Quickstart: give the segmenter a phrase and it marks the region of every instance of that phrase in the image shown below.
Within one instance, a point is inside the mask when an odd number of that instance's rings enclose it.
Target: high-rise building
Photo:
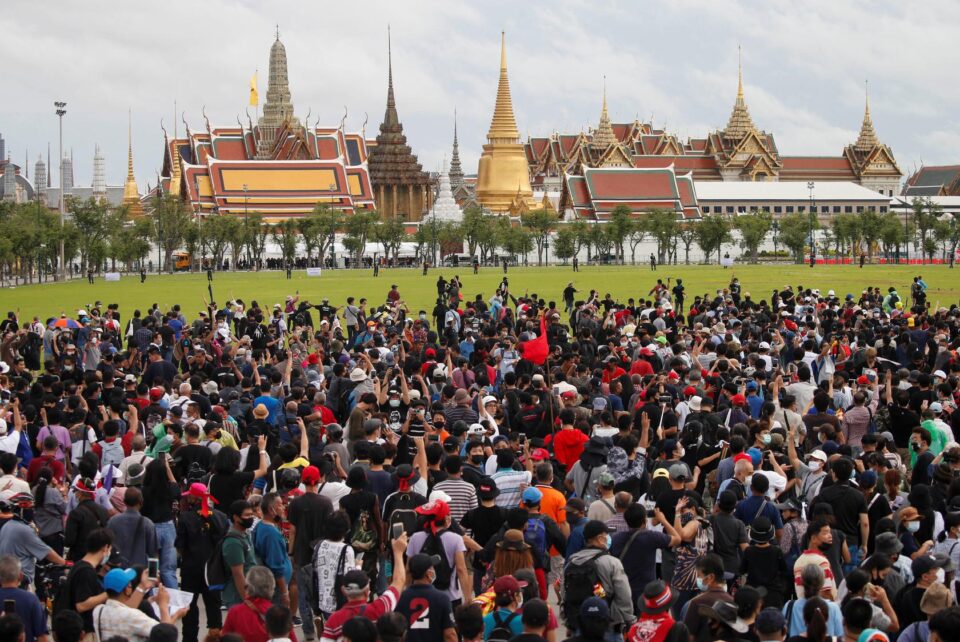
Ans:
[[[45,203],[45,195],[47,188],[47,183],[48,179],[47,172],[47,166],[43,159],[42,154],[40,154],[35,164],[34,181],[35,190],[37,194],[37,198],[43,203]]]

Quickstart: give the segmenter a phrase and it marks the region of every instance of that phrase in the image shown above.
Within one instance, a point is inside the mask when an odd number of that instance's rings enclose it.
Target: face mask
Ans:
[[[939,583],[943,584],[945,581],[945,570],[942,568],[938,568],[936,574],[936,581]]]
[[[612,536],[608,533],[606,537],[606,541],[605,545],[607,550],[610,550],[612,546]]]
[[[427,316],[426,314],[420,314],[419,317],[422,320],[426,320]]]
[[[915,442],[910,442],[910,446],[912,450],[917,451],[921,448],[919,448],[919,443]]]
[[[253,527],[255,521],[253,517],[248,517],[250,518],[245,518],[240,520],[240,525],[245,531]]]
[[[914,533],[918,532],[920,525],[919,521],[911,521],[906,524],[906,528],[909,532]]]
[[[389,402],[390,407],[394,407],[395,408],[400,406],[400,400],[398,399],[390,399]]]
[[[746,477],[743,483],[746,487],[750,487],[752,482],[753,475],[751,474]]]
[[[215,439],[218,440],[222,438],[222,431],[218,431],[215,436]]]
[[[475,455],[471,457],[471,462],[476,465],[480,465],[483,464],[484,460],[484,456],[482,455]]]
[[[445,426],[445,422],[440,421],[442,422],[434,422],[434,427],[438,430],[443,430]]]
[[[696,586],[699,591],[704,592],[708,590],[708,588],[706,584],[702,578],[698,577],[697,576],[696,582]]]
[[[811,460],[808,464],[808,466],[812,472],[817,472],[821,469],[822,463],[818,460]]]
[[[771,444],[772,436],[769,434],[764,434],[762,437],[762,442],[767,445]]]
[[[825,552],[829,551],[832,546],[832,543],[821,543],[818,547],[821,552]]]
[[[685,450],[684,448],[680,448],[678,452],[678,458],[683,458],[685,455]]]

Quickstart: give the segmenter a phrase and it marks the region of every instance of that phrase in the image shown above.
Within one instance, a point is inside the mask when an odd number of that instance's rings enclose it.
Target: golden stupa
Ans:
[[[491,124],[479,163],[476,191],[476,200],[484,208],[493,212],[517,214],[518,204],[524,203],[531,209],[536,208],[530,183],[528,164],[514,116],[506,63],[505,37],[502,33],[500,74],[495,108]]]
[[[128,175],[124,187],[123,204],[128,208],[128,212],[131,216],[136,217],[142,216],[144,212],[141,202],[134,174],[132,144],[132,115],[128,114]]]

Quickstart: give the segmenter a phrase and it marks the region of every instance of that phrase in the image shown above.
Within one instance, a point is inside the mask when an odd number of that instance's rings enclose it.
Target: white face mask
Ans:
[[[747,476],[744,480],[744,486],[749,487],[751,486],[753,476],[752,474]]]
[[[822,463],[818,460],[811,460],[808,464],[808,466],[812,472],[816,472],[821,469]]]
[[[390,399],[389,402],[390,407],[399,407],[401,403],[399,399]]]
[[[914,533],[918,532],[920,525],[919,521],[911,521],[906,524],[906,528],[909,532]]]
[[[685,455],[685,450],[684,448],[680,448],[678,452],[677,450],[678,455],[678,459],[683,458]]]
[[[943,584],[945,581],[945,570],[942,568],[938,568],[936,574],[936,581],[939,583]]]

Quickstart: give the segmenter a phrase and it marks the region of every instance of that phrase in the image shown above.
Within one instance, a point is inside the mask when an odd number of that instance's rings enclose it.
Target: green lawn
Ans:
[[[960,299],[960,270],[954,271],[944,266],[868,266],[861,270],[854,266],[756,265],[723,269],[718,266],[661,266],[655,274],[646,266],[581,267],[579,274],[564,266],[511,268],[508,275],[513,294],[536,293],[548,300],[561,300],[561,291],[571,279],[584,295],[592,288],[625,301],[629,297],[645,296],[658,278],[684,278],[689,302],[696,294],[711,293],[727,284],[735,274],[755,300],[769,297],[771,290],[789,285],[818,288],[824,293],[833,288],[840,297],[849,292],[856,295],[869,284],[885,289],[894,284],[905,299],[913,276],[920,274],[929,286],[928,299],[933,304],[947,305]],[[423,278],[420,269],[383,270],[377,279],[370,270],[324,270],[322,277],[307,277],[303,271],[295,272],[291,281],[286,280],[283,272],[216,273],[212,291],[220,304],[233,297],[258,301],[262,307],[276,303],[298,290],[302,296],[317,304],[324,295],[336,305],[342,305],[348,295],[367,298],[370,303],[382,303],[391,283],[398,283],[401,294],[412,309],[433,309],[438,274],[448,278],[457,273],[464,284],[464,297],[472,300],[478,292],[488,299],[503,276],[500,268],[483,268],[475,277],[470,267],[433,269]],[[77,309],[98,301],[119,304],[126,319],[134,308],[146,309],[155,302],[165,309],[178,302],[190,317],[203,308],[203,299],[208,297],[205,274],[177,274],[161,276],[150,275],[144,285],[136,275],[124,276],[120,282],[106,283],[101,276],[92,286],[84,280],[4,289],[0,295],[0,313],[18,309],[22,319],[40,316],[75,315]]]

